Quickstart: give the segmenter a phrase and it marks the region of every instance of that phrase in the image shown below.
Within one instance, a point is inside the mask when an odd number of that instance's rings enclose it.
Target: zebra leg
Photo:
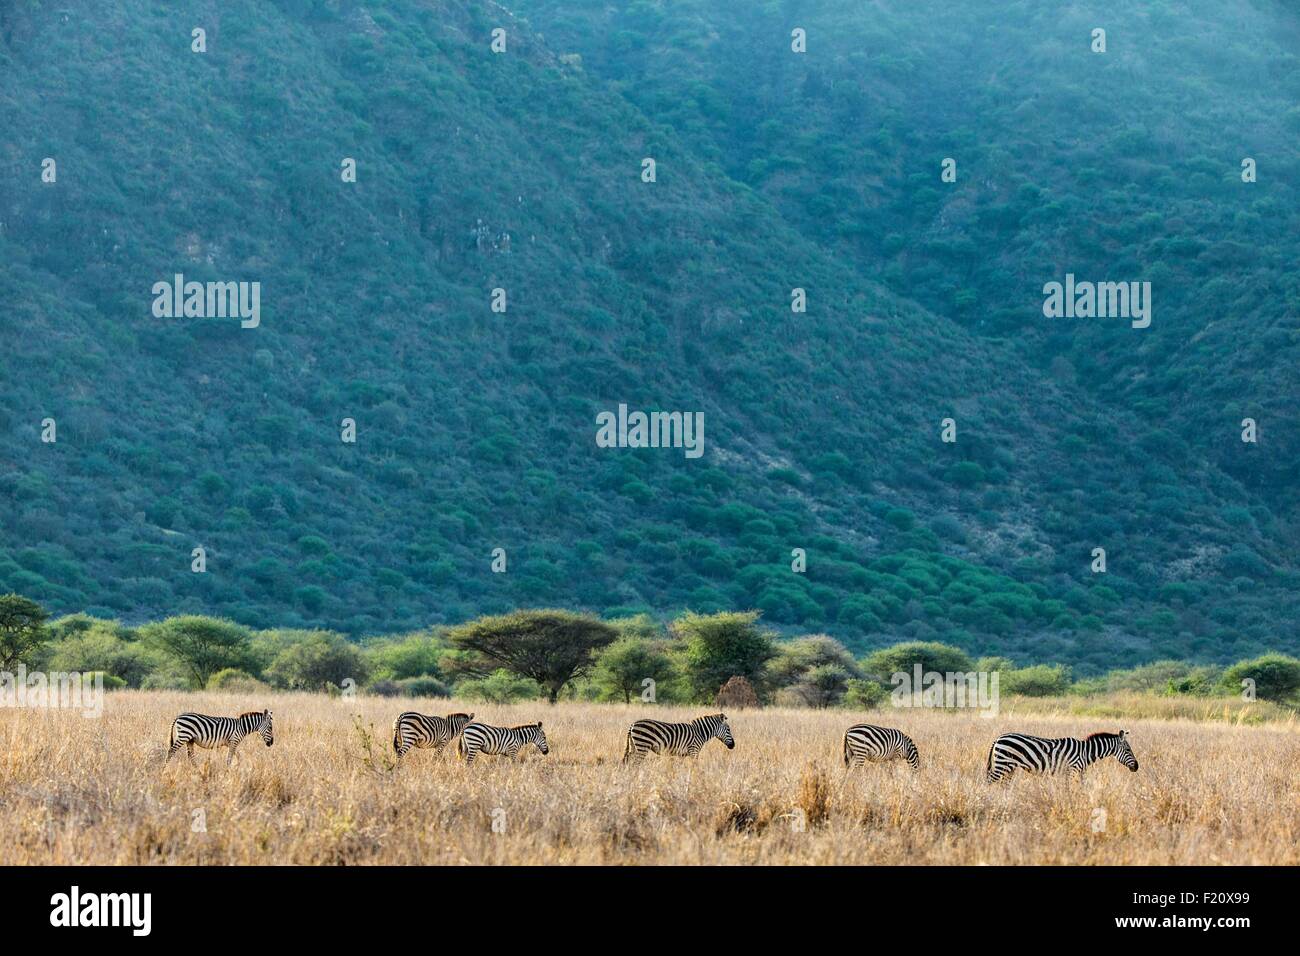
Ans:
[[[165,763],[168,763],[174,754],[178,752],[183,745],[178,741],[177,742],[173,742],[169,748],[165,761]]]
[[[242,742],[243,736],[233,737],[227,742],[228,752],[228,767],[237,757],[237,749]]]
[[[194,756],[193,741],[185,743],[189,764],[193,767],[194,761]]]

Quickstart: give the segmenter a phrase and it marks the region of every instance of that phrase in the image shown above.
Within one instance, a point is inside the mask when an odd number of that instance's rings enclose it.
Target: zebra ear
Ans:
[[[537,728],[540,729],[542,728],[542,723],[540,720],[537,724]]]
[[[1120,730],[1119,735],[1120,739],[1126,739],[1127,734],[1127,730]]]

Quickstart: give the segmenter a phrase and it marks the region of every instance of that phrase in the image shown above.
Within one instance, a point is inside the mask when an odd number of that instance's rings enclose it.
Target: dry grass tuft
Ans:
[[[830,784],[824,771],[818,766],[809,762],[803,770],[795,803],[797,807],[803,811],[804,819],[809,826],[819,826],[825,823],[830,815]]]

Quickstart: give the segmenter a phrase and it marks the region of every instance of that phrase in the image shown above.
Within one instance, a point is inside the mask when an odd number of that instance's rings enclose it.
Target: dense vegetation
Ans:
[[[1216,664],[1298,649],[1294,433],[1296,177],[1295,17],[1273,4],[1156,3],[1146,15],[1110,9],[1112,56],[1090,55],[1081,14],[1005,0],[998,14],[920,3],[895,13],[831,3],[761,5],[516,3],[528,23],[484,2],[237,0],[181,12],[136,0],[68,9],[0,6],[0,300],[0,588],[128,630],[168,615],[218,614],[248,633],[397,634],[540,605],[584,608],[607,620],[755,610],[786,636],[826,633],[854,660],[898,641],[941,641],[969,655],[1072,665],[1081,676],[1170,656]],[[1043,326],[1040,287],[1065,272],[1156,281],[1156,319],[1146,334],[1107,322]],[[706,454],[596,448],[595,414],[616,405],[705,412]],[[261,281],[263,314],[257,330],[226,319],[154,319],[150,287],[180,271],[192,279]],[[1222,29],[1209,53],[1168,27],[1185,19]],[[1240,142],[1260,161],[1260,183],[1239,183]],[[1260,446],[1236,439],[1244,415],[1260,418]],[[810,53],[789,53],[790,26],[810,29]],[[939,183],[938,160],[959,156],[958,183]],[[808,290],[808,314],[790,312],[792,288]],[[507,53],[488,50],[496,26],[508,29]],[[1107,548],[1107,573],[1089,571],[1094,547]],[[194,26],[206,27],[208,52],[190,52]],[[340,442],[341,419],[356,419],[357,443]],[[642,158],[657,159],[657,182],[640,181]],[[492,289],[507,289],[507,313],[490,311]],[[57,159],[57,182],[41,182],[42,158]],[[341,181],[342,158],[357,158],[357,182]],[[957,420],[957,443],[939,441],[945,417]],[[806,549],[807,572],[791,571],[792,549]],[[57,421],[57,443],[41,442],[44,418]],[[207,549],[207,572],[190,571],[197,546]],[[266,656],[248,673],[274,681]]]
[[[767,0],[735,8],[705,0],[611,4],[598,0],[512,0],[555,48],[580,53],[583,69],[635,104],[735,181],[761,194],[805,235],[921,304],[982,336],[1006,340],[1039,369],[1094,400],[1145,445],[1198,462],[1207,459],[1250,487],[1256,522],[1295,521],[1298,436],[1293,425],[1300,356],[1300,279],[1294,268],[1300,221],[1300,21],[1293,5],[1275,0],[1101,0],[1081,6],[1022,0],[962,4],[939,0],[863,5],[834,0]],[[1043,321],[1041,285],[1068,272],[1090,279],[1149,279],[1157,297],[1153,326],[1143,333],[1123,331],[1121,322]],[[1270,423],[1269,454],[1236,441],[1243,415]],[[790,32],[805,29],[808,53],[790,55]],[[940,182],[940,162],[957,159],[957,182]],[[1107,30],[1106,54],[1091,53],[1092,29]],[[1258,181],[1244,184],[1241,163],[1255,160]]]
[[[189,614],[135,627],[78,613],[44,624],[44,611],[25,597],[0,596],[0,653],[43,671],[101,673],[108,687],[229,691],[247,694],[276,689],[389,696],[453,696],[501,704],[534,699],[709,704],[723,702],[718,690],[738,679],[756,695],[757,702],[812,708],[843,706],[861,709],[885,705],[900,684],[895,675],[913,676],[914,667],[936,674],[998,673],[998,694],[1053,697],[1123,691],[1177,697],[1240,699],[1300,707],[1300,660],[1275,653],[1223,667],[1163,661],[1078,680],[1067,666],[1019,663],[1002,657],[973,658],[962,649],[936,642],[904,642],[858,657],[829,635],[815,634],[784,640],[760,623],[758,613],[684,614],[663,627],[647,614],[607,621],[560,610],[533,610],[480,618],[456,626],[353,641],[329,631],[281,629],[255,631],[230,621]]]

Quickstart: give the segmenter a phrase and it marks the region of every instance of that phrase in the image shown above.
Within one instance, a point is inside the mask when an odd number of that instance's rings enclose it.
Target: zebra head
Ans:
[[[1119,762],[1128,768],[1131,772],[1137,772],[1139,768],[1138,762],[1135,757],[1128,740],[1126,731],[1121,730],[1117,736],[1115,755]]]
[[[537,747],[540,752],[544,755],[549,754],[549,749],[546,737],[542,729],[542,723],[539,721],[533,729],[532,737],[532,741]]]
[[[466,725],[473,721],[475,714],[455,713],[447,715],[446,719],[451,728],[453,738],[459,736]]]
[[[728,720],[725,714],[718,714],[704,719],[713,723],[711,736],[716,736],[729,750],[735,748],[735,742],[729,726]]]
[[[913,771],[920,771],[920,766],[919,753],[918,749],[911,740],[905,738],[902,748],[902,754]]]
[[[267,747],[271,747],[274,741],[272,721],[272,712],[268,709],[263,711],[261,721],[258,730]]]

